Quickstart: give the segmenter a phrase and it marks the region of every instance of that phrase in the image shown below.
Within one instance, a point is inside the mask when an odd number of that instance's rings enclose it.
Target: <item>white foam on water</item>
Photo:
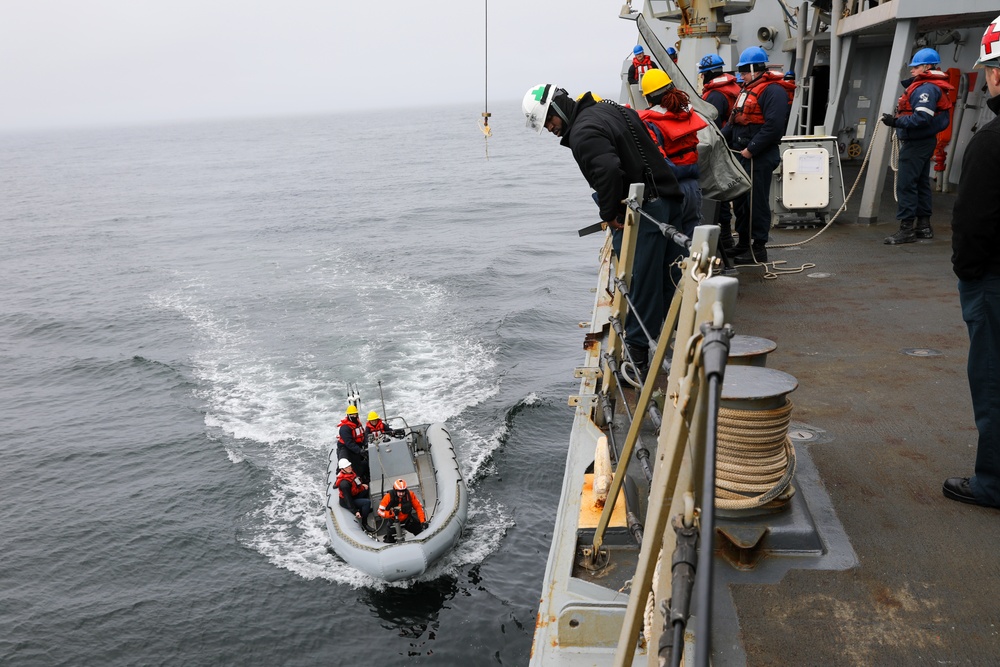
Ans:
[[[346,269],[358,285],[358,303],[370,304],[350,319],[368,339],[350,363],[368,369],[361,378],[333,378],[310,355],[284,356],[269,350],[253,334],[245,319],[221,318],[208,303],[228,303],[204,284],[189,282],[185,290],[153,296],[155,306],[180,313],[192,323],[204,344],[193,361],[200,395],[206,403],[205,423],[210,440],[218,440],[233,464],[252,464],[270,473],[270,487],[261,505],[250,512],[240,540],[276,565],[309,579],[319,578],[356,587],[379,587],[387,584],[361,573],[328,552],[329,539],[324,516],[327,450],[336,440],[343,399],[330,390],[356,381],[363,390],[363,409],[381,409],[376,381],[383,378],[389,415],[405,415],[410,424],[447,420],[466,479],[472,478],[502,440],[503,434],[481,435],[475,428],[483,424],[465,424],[460,413],[497,394],[500,380],[496,375],[498,349],[461,331],[446,291],[437,286],[380,274],[359,276],[337,261],[332,273],[319,272],[327,289],[340,289],[328,281]],[[467,526],[461,542],[420,579],[432,579],[481,561],[497,549],[512,521],[510,514],[495,500],[477,497],[473,489]],[[408,312],[407,318],[379,317],[382,312]]]

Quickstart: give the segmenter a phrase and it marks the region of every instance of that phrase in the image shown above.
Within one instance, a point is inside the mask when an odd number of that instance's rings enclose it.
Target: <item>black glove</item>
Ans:
[[[892,127],[896,127],[896,120],[893,114],[886,113],[881,116],[881,122],[887,126]]]

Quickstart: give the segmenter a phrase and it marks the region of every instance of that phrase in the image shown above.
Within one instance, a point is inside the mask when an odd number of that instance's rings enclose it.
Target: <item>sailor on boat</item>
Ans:
[[[364,528],[367,524],[367,519],[371,511],[371,502],[368,496],[368,485],[362,482],[356,474],[350,461],[343,457],[338,463],[340,470],[333,485],[339,490],[339,505],[354,513],[355,517]]]
[[[401,429],[387,429],[385,422],[380,417],[376,411],[370,411],[368,415],[365,430],[366,437],[370,442],[382,441],[387,435],[398,438],[402,438],[405,432]]]
[[[393,489],[385,494],[378,509],[378,515],[384,519],[391,519],[397,521],[408,531],[415,536],[420,534],[426,526],[426,516],[423,508],[417,497],[407,487],[406,481],[398,478],[393,485]],[[397,542],[394,533],[391,529],[385,536],[385,543],[391,543]]]
[[[337,444],[337,458],[349,460],[362,480],[366,483],[370,481],[366,442],[365,428],[361,425],[357,406],[352,404],[347,407],[345,417],[340,423]]]

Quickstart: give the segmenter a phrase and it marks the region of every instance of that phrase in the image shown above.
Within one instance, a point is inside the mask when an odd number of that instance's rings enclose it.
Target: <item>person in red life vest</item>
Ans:
[[[720,130],[724,128],[741,90],[739,81],[732,73],[724,72],[725,62],[721,57],[715,54],[710,54],[701,59],[698,70],[703,82],[702,98],[717,110],[716,125]],[[715,223],[720,227],[720,249],[732,256],[735,244],[732,234],[732,225],[731,202],[720,202]]]
[[[698,154],[698,131],[708,125],[703,118],[692,111],[688,94],[674,86],[669,76],[662,70],[649,70],[641,80],[642,92],[650,107],[638,113],[674,174],[684,195],[681,217],[681,231],[690,238],[701,219],[702,196],[699,183]]]
[[[367,418],[367,422],[365,426],[365,432],[372,442],[377,442],[382,441],[387,436],[391,436],[397,438],[401,438],[404,434],[403,429],[392,429],[387,426],[376,411],[370,411]]]
[[[899,153],[896,219],[900,221],[899,231],[884,239],[885,244],[894,245],[914,242],[918,239],[933,239],[933,232],[929,219],[931,212],[931,188],[929,174],[930,162],[937,143],[937,134],[949,126],[952,103],[948,93],[953,90],[946,74],[939,70],[940,57],[935,49],[925,48],[916,52],[909,64],[911,77],[901,82],[906,92],[898,99],[896,115],[885,113],[880,120],[887,126],[896,128],[896,133],[901,143]]]
[[[649,55],[645,54],[642,45],[636,45],[633,50],[633,60],[627,74],[628,84],[638,84],[645,73],[652,69],[658,69],[657,65],[653,62]]]
[[[743,83],[742,91],[734,105],[723,133],[732,150],[740,152],[738,158],[751,178],[752,184],[750,191],[733,201],[739,242],[734,249],[736,264],[767,263],[766,245],[771,225],[770,196],[772,174],[781,162],[779,144],[786,130],[795,82],[784,79],[784,73],[769,70],[767,53],[760,47],[749,47],[742,52],[737,67]]]
[[[393,489],[385,494],[378,509],[378,516],[387,519],[394,519],[400,522],[406,530],[415,535],[419,535],[426,526],[426,517],[423,507],[413,492],[408,489],[405,480],[397,479],[393,485]],[[385,542],[395,542],[395,536],[391,530],[386,534]]]
[[[739,80],[732,74],[723,71],[725,66],[724,60],[716,54],[710,54],[701,59],[698,70],[702,77],[703,84],[702,93],[702,98],[716,108],[718,113],[715,123],[721,130],[728,120],[732,109],[741,91]]]
[[[346,416],[340,423],[337,444],[337,459],[346,459],[350,461],[353,467],[364,483],[369,483],[369,466],[367,460],[367,450],[365,430],[360,421],[358,409],[355,405],[348,405],[346,412]]]
[[[334,484],[339,492],[339,505],[352,512],[361,523],[362,527],[366,527],[366,522],[371,510],[371,502],[368,496],[368,485],[361,482],[348,459],[339,459],[338,466],[340,470]]]

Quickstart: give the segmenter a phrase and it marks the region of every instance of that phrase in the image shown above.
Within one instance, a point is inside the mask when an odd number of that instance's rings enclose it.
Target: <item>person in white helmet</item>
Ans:
[[[970,341],[967,368],[978,440],[973,477],[952,477],[945,480],[942,493],[949,499],[983,506],[1000,507],[1000,374],[997,370],[1000,366],[1000,196],[996,188],[996,178],[1000,170],[1000,118],[994,118],[975,133],[969,141],[962,163],[962,170],[952,216],[952,257],[953,269],[959,280],[958,286],[963,318],[967,325]],[[1000,114],[1000,15],[988,27],[982,38],[978,67],[982,67],[986,85],[991,97],[986,103],[994,114]]]
[[[594,191],[601,218],[612,230],[612,243],[615,254],[620,254],[626,210],[624,202],[632,183],[646,183],[642,210],[657,221],[680,229],[683,195],[676,178],[635,111],[609,102],[599,102],[589,91],[574,101],[566,91],[551,84],[541,84],[530,88],[521,102],[527,126],[540,133],[545,130],[561,138],[560,144],[570,148],[581,171]],[[687,254],[687,250],[667,238],[657,224],[642,215],[637,228],[638,236],[633,264],[630,294],[635,310],[629,312],[625,324],[625,342],[641,376],[648,368],[649,344],[641,324],[655,336],[660,332],[674,291],[669,269],[676,259]]]
[[[362,482],[355,472],[349,460],[345,458],[338,461],[339,473],[333,485],[339,490],[339,504],[353,513],[362,526],[366,528],[366,522],[371,510],[371,502],[368,496],[368,485]]]

